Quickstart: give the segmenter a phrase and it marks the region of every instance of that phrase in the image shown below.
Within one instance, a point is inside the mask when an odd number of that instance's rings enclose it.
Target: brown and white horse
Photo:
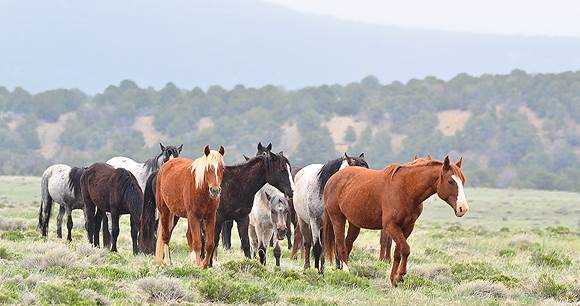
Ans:
[[[375,170],[358,167],[348,167],[332,176],[325,187],[324,194],[324,217],[323,224],[324,246],[326,257],[330,260],[336,256],[348,270],[348,257],[361,228],[378,230],[394,240],[396,244],[390,280],[394,287],[406,273],[407,264],[410,248],[406,240],[412,232],[415,223],[422,211],[424,201],[435,193],[452,207],[457,217],[463,217],[469,209],[463,188],[466,178],[461,170],[462,158],[455,164],[451,164],[447,156],[444,161],[426,160],[400,165],[390,165],[382,170]],[[345,242],[345,225],[348,220],[349,226]]]
[[[170,160],[163,164],[157,175],[156,190],[156,203],[159,214],[159,219],[156,250],[156,263],[161,264],[171,264],[170,254],[168,245],[174,225],[174,217],[187,218],[188,222],[187,238],[190,251],[189,260],[194,261],[199,267],[206,268],[209,264],[210,256],[206,256],[202,261],[201,256],[202,252],[201,248],[205,243],[205,254],[212,254],[214,246],[216,212],[219,204],[224,165],[223,156],[225,152],[223,147],[219,147],[219,151],[211,150],[208,145],[204,149],[204,155],[194,160],[179,157]]]

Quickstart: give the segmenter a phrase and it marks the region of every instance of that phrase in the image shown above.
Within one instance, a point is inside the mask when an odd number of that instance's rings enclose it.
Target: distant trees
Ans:
[[[483,75],[479,78],[462,73],[448,81],[431,77],[382,85],[374,75],[346,85],[325,85],[289,90],[274,86],[255,88],[238,85],[231,89],[213,86],[205,90],[197,87],[186,91],[169,82],[159,90],[140,87],[132,80],[125,80],[93,96],[89,96],[78,90],[58,89],[32,94],[19,87],[10,90],[0,86],[0,174],[39,174],[49,162],[66,162],[81,164],[104,160],[116,153],[139,158],[151,157],[156,148],[147,148],[142,134],[132,128],[138,116],[153,116],[153,127],[167,138],[163,141],[185,144],[184,156],[198,155],[196,149],[206,144],[227,146],[226,162],[239,162],[242,154],[253,154],[258,141],[274,143],[276,149],[284,140],[282,126],[297,123],[300,143],[290,145],[298,149],[289,156],[293,164],[302,165],[334,158],[344,152],[336,152],[330,132],[324,123],[336,116],[349,116],[365,122],[366,126],[359,134],[353,127],[347,127],[342,139],[350,154],[365,152],[372,167],[378,168],[393,162],[406,162],[415,153],[422,155],[430,154],[439,159],[451,150],[466,156],[465,168],[470,184],[482,186],[503,186],[573,190],[580,191],[580,120],[580,71],[555,74],[529,74],[517,69],[507,75]],[[49,159],[40,155],[39,125],[44,122],[56,122],[63,113],[75,113],[66,123],[56,145],[56,154]],[[438,111],[459,110],[470,113],[467,123],[452,134],[444,134],[439,129]],[[22,156],[30,157],[35,162],[30,162]]]

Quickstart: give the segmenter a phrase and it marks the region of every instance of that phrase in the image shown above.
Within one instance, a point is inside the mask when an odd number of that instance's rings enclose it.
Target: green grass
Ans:
[[[302,259],[290,260],[288,251],[284,248],[281,269],[273,267],[272,249],[268,250],[268,264],[265,268],[255,260],[244,259],[235,232],[232,251],[219,250],[219,266],[205,271],[192,266],[187,259],[186,222],[180,222],[174,231],[171,243],[173,265],[165,267],[155,265],[151,256],[132,256],[128,216],[122,217],[118,253],[92,249],[85,240],[82,211],[74,211],[73,243],[57,239],[55,233],[56,203],[47,239],[40,237],[33,227],[37,219],[40,178],[0,177],[0,219],[6,224],[25,224],[15,229],[0,230],[0,304],[67,304],[88,305],[108,303],[117,304],[217,303],[322,305],[365,304],[429,305],[434,304],[531,304],[579,301],[580,249],[578,214],[580,195],[572,193],[519,190],[467,189],[471,210],[465,218],[455,218],[448,205],[439,200],[425,205],[425,209],[408,241],[411,247],[407,274],[398,288],[391,288],[389,278],[392,264],[378,261],[379,232],[362,230],[350,258],[350,273],[336,270],[333,263],[327,264],[325,274],[320,276],[314,268],[304,271]],[[47,262],[37,262],[44,257]]]

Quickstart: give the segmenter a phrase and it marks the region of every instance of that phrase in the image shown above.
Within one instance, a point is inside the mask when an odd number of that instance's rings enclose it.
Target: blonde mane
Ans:
[[[192,162],[190,166],[192,175],[194,173],[196,188],[200,188],[203,185],[205,173],[208,168],[213,167],[217,177],[217,170],[220,164],[224,165],[223,164],[223,157],[218,151],[212,150],[208,156],[204,155],[196,159]]]

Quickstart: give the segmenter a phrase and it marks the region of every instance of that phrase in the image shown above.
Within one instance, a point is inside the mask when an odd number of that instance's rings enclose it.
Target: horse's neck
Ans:
[[[441,166],[439,165],[431,165],[427,166],[415,167],[407,168],[406,172],[401,174],[403,181],[403,185],[407,191],[407,196],[414,204],[420,204],[431,196],[436,193],[436,188]]]
[[[265,166],[258,161],[251,162],[241,165],[232,167],[235,172],[235,179],[244,183],[239,185],[242,192],[246,194],[255,195],[266,183],[265,175],[266,173]]]

